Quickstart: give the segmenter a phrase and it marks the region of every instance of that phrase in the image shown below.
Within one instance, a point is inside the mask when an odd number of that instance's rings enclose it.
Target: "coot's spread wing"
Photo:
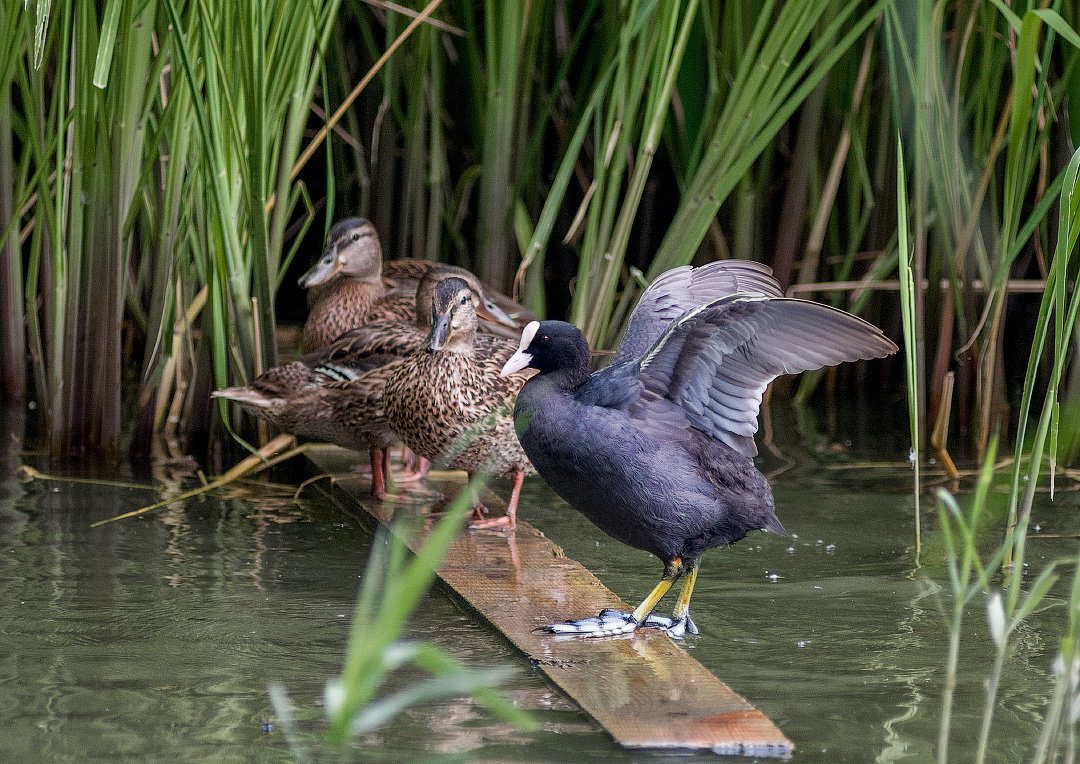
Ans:
[[[769,382],[779,375],[797,373],[843,362],[880,357],[894,353],[897,347],[874,326],[844,311],[805,300],[734,295],[687,312],[667,330],[639,361],[641,418],[646,418],[650,400],[666,399],[682,409],[694,426],[748,457],[757,454],[754,441],[761,398]]]
[[[658,277],[641,296],[629,321],[625,335],[612,364],[636,359],[645,353],[660,337],[672,322],[690,309],[736,293],[782,297],[779,285],[771,275],[771,269],[763,264],[751,261],[726,260],[695,268],[684,266],[667,271]]]

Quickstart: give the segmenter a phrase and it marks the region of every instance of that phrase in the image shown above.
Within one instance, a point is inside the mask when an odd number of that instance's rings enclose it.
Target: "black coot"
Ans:
[[[576,327],[561,321],[532,322],[524,329],[519,350],[503,367],[503,376],[530,366],[541,372],[525,385],[516,401],[515,425],[524,450],[541,475],[561,497],[610,536],[660,557],[664,564],[663,579],[631,614],[606,609],[597,617],[546,626],[553,633],[604,636],[632,631],[640,626],[657,626],[674,636],[698,632],[689,615],[689,603],[702,553],[708,548],[733,544],[754,529],[785,533],[775,515],[770,486],[753,464],[758,411],[763,393],[774,377],[849,361],[887,356],[898,348],[874,326],[841,310],[805,300],[783,298],[767,267],[751,262],[723,261],[699,268],[682,267],[661,275],[642,296],[611,366],[590,374],[588,346]],[[683,573],[687,577],[671,618],[649,614]]]

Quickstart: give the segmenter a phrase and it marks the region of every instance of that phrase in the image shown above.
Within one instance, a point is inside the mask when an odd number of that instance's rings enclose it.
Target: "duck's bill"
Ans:
[[[506,363],[503,367],[500,373],[500,377],[505,377],[529,367],[532,361],[532,355],[522,350],[518,350]]]
[[[345,266],[337,254],[336,246],[327,249],[319,259],[298,281],[300,288],[307,288],[323,284],[333,278]]]
[[[477,316],[482,319],[492,323],[504,326],[516,330],[519,328],[518,324],[496,304],[485,296],[477,308]]]
[[[436,352],[444,349],[451,335],[452,331],[449,315],[438,315],[434,317],[434,325],[428,337],[428,341],[426,347],[429,352]]]

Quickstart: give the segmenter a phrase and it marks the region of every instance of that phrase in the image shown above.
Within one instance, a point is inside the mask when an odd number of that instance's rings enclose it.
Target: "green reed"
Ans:
[[[13,115],[6,108],[0,146],[0,177],[12,192],[0,206],[4,242],[0,283],[4,358],[20,357],[24,321],[36,394],[42,402],[54,456],[89,450],[117,455],[124,421],[121,392],[127,367],[142,367],[143,406],[158,398],[154,416],[161,426],[168,410],[190,413],[207,408],[206,400],[184,394],[199,371],[219,385],[250,376],[276,358],[274,295],[297,242],[286,240],[286,227],[297,218],[304,191],[292,178],[338,2],[227,4],[172,0],[103,4],[82,0],[50,7],[46,2],[5,4],[3,58],[0,67],[6,102],[17,104]],[[17,397],[21,380],[4,381],[7,394]],[[142,347],[141,357],[129,358],[128,347]],[[20,365],[4,363],[6,380]],[[194,326],[205,303],[207,321]]]
[[[1075,3],[924,2],[632,0],[622,4],[547,0],[516,6],[448,0],[414,5],[431,15],[397,47],[413,15],[357,0],[250,4],[185,1],[80,3],[8,3],[4,9],[0,78],[11,106],[0,117],[0,180],[14,191],[0,200],[0,349],[5,390],[14,398],[23,386],[17,360],[28,349],[33,385],[54,432],[54,451],[117,446],[122,370],[141,370],[140,432],[205,428],[207,387],[246,380],[276,359],[274,298],[313,219],[361,213],[374,219],[390,255],[448,260],[473,268],[499,288],[512,288],[541,316],[567,310],[595,346],[612,347],[642,286],[662,269],[732,255],[771,263],[784,286],[889,323],[899,263],[894,197],[898,125],[909,159],[910,241],[920,423],[940,409],[946,374],[956,375],[954,418],[966,423],[982,448],[1008,399],[1009,356],[1000,341],[1015,319],[1006,298],[1018,277],[1050,278],[1051,208],[1064,183],[1063,158],[1080,132],[1071,104],[1080,91]],[[318,147],[325,159],[297,164],[305,139],[344,103],[351,104]],[[354,101],[356,86],[391,48],[392,54]],[[820,375],[807,375],[797,397],[807,399]]]
[[[581,207],[587,209],[570,320],[580,325],[591,344],[608,346],[616,337],[643,280],[623,271],[631,231],[674,94],[695,109],[698,124],[684,124],[665,146],[675,167],[680,169],[681,200],[665,236],[649,266],[645,281],[671,267],[689,262],[699,249],[723,202],[770,144],[779,130],[877,16],[880,5],[856,14],[857,4],[787,3],[778,9],[771,3],[761,4],[753,29],[744,40],[741,18],[731,23],[711,6],[695,21],[696,2],[683,7],[678,3],[661,3],[659,13],[650,13],[647,4],[629,4],[623,27],[624,39],[614,59],[606,110],[587,111],[582,118],[592,121],[594,132],[592,181]],[[687,42],[696,22],[704,26],[704,39],[719,41],[724,51],[740,50],[730,87],[713,67],[696,77],[709,83],[704,93],[681,94],[676,87]],[[808,47],[803,45],[820,22],[820,35]],[[566,153],[563,163],[580,161],[577,153]],[[543,242],[533,241],[530,248],[543,248]]]
[[[921,447],[919,402],[921,398],[918,348],[920,335],[916,323],[916,308],[915,285],[912,271],[908,230],[907,181],[902,150],[897,154],[897,206],[899,258],[900,304],[904,342],[904,357],[906,374],[911,453],[914,476],[913,496],[915,508],[915,549],[917,558],[921,550],[921,522],[920,501],[921,487],[920,474],[921,462],[920,455]]]
[[[969,208],[962,169],[944,160],[945,138],[955,139],[957,114],[933,103],[905,122],[916,167],[914,178],[916,242],[912,248],[906,243],[909,218],[903,156],[898,156],[898,203],[901,287],[913,446],[917,455],[919,435],[916,397],[922,354],[915,352],[924,317],[918,302],[919,267],[928,268],[929,234],[959,237],[963,247],[980,247],[981,256],[952,263],[953,296],[961,295],[957,280],[973,276],[962,268],[978,267],[990,288],[977,331],[991,332],[981,343],[979,415],[979,433],[990,433],[989,415],[995,395],[987,386],[995,375],[1005,292],[1013,263],[1023,243],[1029,243],[1056,200],[1058,216],[1039,312],[1024,380],[1005,528],[996,528],[985,512],[997,449],[996,436],[988,436],[979,477],[966,512],[949,492],[938,490],[939,514],[952,606],[942,608],[949,638],[937,752],[938,761],[948,761],[952,728],[952,701],[957,685],[962,623],[970,604],[985,595],[988,625],[996,653],[986,683],[986,696],[975,759],[983,762],[988,752],[1004,666],[1015,645],[1016,631],[1045,600],[1065,563],[1075,566],[1069,603],[1069,630],[1061,643],[1053,695],[1037,739],[1035,761],[1055,760],[1065,751],[1073,756],[1078,692],[1075,645],[1080,604],[1080,567],[1075,559],[1054,561],[1025,577],[1025,548],[1032,504],[1047,461],[1052,499],[1061,421],[1076,422],[1075,416],[1062,416],[1059,388],[1067,369],[1071,333],[1080,309],[1080,299],[1067,285],[1080,228],[1080,149],[1032,205],[1025,192],[1036,179],[1039,151],[1049,143],[1048,129],[1036,115],[1054,101],[1048,77],[1056,31],[1071,47],[1080,41],[1053,9],[1030,10],[1019,17],[999,8],[1016,40],[1015,89],[1000,112],[996,136],[1005,166],[1004,217],[996,237],[976,243],[963,215],[948,216],[948,207]],[[898,104],[904,91],[899,82],[923,83],[925,94],[940,88],[939,70],[933,58],[941,50],[917,42],[914,52],[905,42],[904,20],[894,14],[888,25],[895,58],[894,91]],[[940,29],[940,19],[930,12],[914,20],[921,33]],[[997,547],[986,554],[976,540],[998,530],[1002,535]],[[1043,400],[1033,434],[1029,436],[1036,399]],[[1075,441],[1075,433],[1064,433],[1065,440]],[[972,308],[957,301],[956,310]]]
[[[196,231],[175,251],[195,273],[198,285],[209,289],[210,353],[215,387],[237,378],[249,379],[262,368],[276,363],[274,295],[291,254],[286,248],[285,229],[303,196],[303,188],[293,183],[291,173],[300,149],[321,61],[336,12],[337,1],[297,4],[283,2],[266,6],[190,4],[183,13],[176,2],[162,0],[172,26],[179,33],[173,36],[179,87],[189,89],[190,98],[178,98],[175,127],[182,130],[194,125],[194,148],[187,158],[199,168],[206,182],[194,184],[199,192],[185,222]],[[162,348],[169,349],[167,335]]]
[[[919,350],[921,376],[928,376],[920,411],[937,409],[950,367],[956,371],[966,413],[974,413],[973,435],[978,450],[986,447],[994,421],[1008,404],[1002,370],[1001,338],[1006,321],[1005,298],[1018,274],[1017,257],[1022,251],[1034,256],[1034,264],[1045,277],[1046,213],[1061,184],[1061,173],[1051,169],[1053,150],[1067,137],[1055,131],[1054,122],[1080,62],[1075,44],[1075,7],[1057,2],[1050,8],[1025,10],[999,2],[962,4],[950,15],[939,3],[890,4],[885,26],[893,103],[912,154],[913,271],[915,279],[935,288],[916,291],[916,322],[927,338]],[[959,353],[970,354],[971,363],[955,363]],[[1054,52],[1058,50],[1065,67],[1057,67]],[[935,289],[940,281],[948,284],[945,292]]]
[[[108,2],[101,17],[94,2],[58,4],[50,19],[48,3],[6,5],[4,60],[0,73],[7,98],[19,105],[0,153],[14,204],[2,212],[7,254],[3,290],[7,296],[5,315],[8,353],[23,352],[11,345],[19,330],[14,323],[24,316],[35,388],[49,427],[52,452],[57,456],[73,450],[118,453],[123,419],[121,410],[122,326],[125,319],[139,325],[145,315],[127,308],[127,286],[132,227],[151,143],[144,121],[156,94],[152,85],[164,65],[164,55],[153,47],[156,5]],[[12,305],[17,299],[25,302],[21,311]]]

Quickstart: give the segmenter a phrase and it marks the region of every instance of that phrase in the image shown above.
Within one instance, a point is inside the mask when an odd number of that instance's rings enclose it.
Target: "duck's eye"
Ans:
[[[463,305],[467,304],[469,302],[469,298],[468,295],[463,295],[460,300],[460,304]]]
[[[360,232],[354,232],[351,237],[354,242],[359,240],[360,236]]]

